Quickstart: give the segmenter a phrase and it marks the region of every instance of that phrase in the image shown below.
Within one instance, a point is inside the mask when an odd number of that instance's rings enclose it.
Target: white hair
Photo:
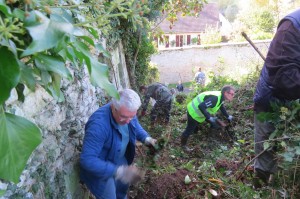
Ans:
[[[129,111],[137,111],[141,105],[141,101],[139,96],[134,90],[130,89],[124,89],[120,91],[119,92],[120,97],[119,99],[113,98],[112,101],[113,106],[117,109],[118,109],[122,106],[126,107]]]

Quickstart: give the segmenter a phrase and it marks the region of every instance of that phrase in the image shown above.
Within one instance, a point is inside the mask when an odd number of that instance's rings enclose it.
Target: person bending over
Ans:
[[[234,118],[228,114],[223,104],[224,100],[231,102],[235,93],[235,89],[231,86],[228,85],[223,87],[221,91],[209,91],[203,92],[197,95],[192,101],[188,103],[187,108],[187,125],[184,131],[181,136],[181,146],[184,150],[188,151],[192,150],[187,147],[187,142],[190,135],[197,129],[198,123],[202,123],[206,121],[210,123],[214,129],[218,125],[215,117],[211,117],[220,109],[222,113],[227,119],[229,122]]]

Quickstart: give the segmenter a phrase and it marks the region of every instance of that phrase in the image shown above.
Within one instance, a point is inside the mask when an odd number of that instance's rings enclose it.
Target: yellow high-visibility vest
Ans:
[[[198,107],[200,103],[202,103],[204,100],[205,96],[209,95],[213,95],[218,97],[218,99],[217,103],[214,107],[210,107],[206,109],[208,113],[213,114],[215,114],[220,108],[222,104],[221,99],[222,96],[221,91],[205,91],[207,92],[203,92],[196,96],[192,101],[188,103],[187,108],[188,113],[189,113],[192,118],[200,123],[204,122],[206,118],[205,117]]]

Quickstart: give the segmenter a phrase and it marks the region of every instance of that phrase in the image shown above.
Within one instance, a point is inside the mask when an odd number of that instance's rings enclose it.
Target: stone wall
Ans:
[[[251,45],[247,42],[242,42],[240,43],[224,44],[200,46],[196,47],[176,48],[160,51],[151,57],[151,62],[157,65],[160,76],[160,82],[165,83],[177,83],[180,79],[184,82],[189,82],[194,79],[194,75],[200,66],[203,72],[208,73],[212,71],[218,73],[236,78],[237,76],[246,75],[255,70],[255,67],[261,67],[263,63],[263,60]],[[265,56],[270,43],[270,39],[266,41],[254,41],[255,46]]]
[[[78,171],[78,161],[84,133],[84,126],[91,114],[100,106],[106,103],[109,99],[102,89],[91,86],[87,72],[84,67],[81,71],[73,71],[74,81],[70,82],[64,81],[61,89],[64,94],[65,101],[60,103],[56,102],[43,88],[37,88],[36,92],[25,91],[26,96],[24,103],[17,101],[17,95],[14,90],[6,104],[6,110],[24,117],[37,124],[40,128],[42,132],[43,141],[32,154],[25,169],[20,178],[20,182],[17,184],[0,181],[0,189],[7,191],[0,199],[60,199],[65,198],[72,199],[80,199],[84,198],[84,193],[79,184]],[[111,53],[112,57],[109,64],[111,69],[110,76],[117,88],[126,88],[130,87],[122,46],[120,43]]]

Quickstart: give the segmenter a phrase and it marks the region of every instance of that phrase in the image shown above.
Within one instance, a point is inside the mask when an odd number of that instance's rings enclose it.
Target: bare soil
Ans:
[[[230,130],[226,129],[226,127],[219,129],[211,129],[204,125],[200,126],[197,132],[189,137],[189,145],[193,150],[190,152],[184,152],[180,146],[180,139],[181,131],[184,130],[186,121],[184,117],[175,122],[178,124],[172,124],[166,125],[158,121],[154,127],[148,126],[148,132],[160,132],[159,142],[161,142],[161,147],[157,150],[150,149],[142,145],[137,145],[136,158],[135,162],[142,167],[142,169],[147,170],[145,177],[140,183],[132,186],[129,193],[129,198],[134,199],[179,199],[183,198],[187,199],[204,198],[207,193],[205,190],[208,190],[207,186],[201,182],[202,175],[208,175],[210,174],[195,173],[195,168],[200,166],[206,155],[210,153],[221,145],[231,145],[233,138],[230,134]],[[227,170],[227,172],[233,173],[238,170],[239,162],[232,162],[225,159],[216,160],[213,168]],[[193,172],[183,167],[188,167],[190,161],[193,166]],[[188,175],[191,180],[191,183],[186,184],[184,179]],[[180,128],[176,130],[177,127],[181,127]],[[176,133],[173,131],[179,131]]]

